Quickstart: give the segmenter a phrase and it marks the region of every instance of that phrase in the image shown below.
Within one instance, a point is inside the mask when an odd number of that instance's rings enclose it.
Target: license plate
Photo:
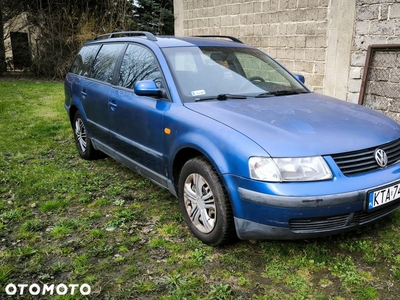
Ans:
[[[398,183],[388,187],[375,191],[369,193],[369,198],[368,209],[373,209],[382,205],[386,204],[395,200],[400,199],[400,183]]]

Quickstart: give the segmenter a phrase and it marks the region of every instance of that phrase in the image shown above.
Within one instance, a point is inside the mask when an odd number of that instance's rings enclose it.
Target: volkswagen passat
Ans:
[[[364,107],[311,92],[303,83],[301,76],[294,76],[266,54],[231,37],[160,37],[147,32],[121,32],[104,35],[84,44],[74,60],[65,80],[65,106],[74,132],[77,149],[83,159],[94,159],[106,154],[165,188],[178,198],[185,219],[192,233],[204,243],[218,245],[228,242],[237,237],[244,239],[292,239],[316,237],[343,232],[378,219],[397,209],[400,204],[400,127],[396,122],[381,114]]]

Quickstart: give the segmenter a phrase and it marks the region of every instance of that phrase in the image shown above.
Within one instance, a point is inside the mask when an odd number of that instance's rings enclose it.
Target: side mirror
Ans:
[[[294,77],[302,83],[304,84],[305,82],[305,77],[302,75],[298,74],[294,74]]]
[[[140,96],[163,97],[167,97],[164,90],[157,87],[154,81],[150,80],[143,80],[135,83],[134,88],[134,93]]]

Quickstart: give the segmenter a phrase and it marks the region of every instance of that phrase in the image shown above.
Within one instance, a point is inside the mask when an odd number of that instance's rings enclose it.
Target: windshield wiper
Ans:
[[[274,96],[274,94],[270,92],[264,92],[260,94],[259,93],[256,97],[255,95],[255,98],[261,98]]]
[[[289,95],[293,95],[303,93],[308,93],[307,91],[303,90],[294,89],[292,90],[282,90],[266,92],[260,94],[254,97],[256,98],[260,98],[272,96],[278,96]]]
[[[277,96],[286,95],[290,95],[299,94],[299,91],[293,90],[280,90],[272,92],[273,95]]]
[[[210,97],[198,98],[195,99],[196,102],[211,100],[217,100],[222,101],[230,99],[247,99],[247,96],[242,95],[226,94],[218,94],[220,95]]]

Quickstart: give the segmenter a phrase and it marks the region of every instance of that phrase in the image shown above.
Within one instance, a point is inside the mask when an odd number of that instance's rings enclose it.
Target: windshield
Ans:
[[[241,99],[249,96],[256,97],[262,97],[272,95],[285,95],[309,92],[304,87],[276,62],[260,51],[256,49],[228,47],[179,47],[177,48],[164,48],[163,50],[176,83],[182,97],[183,102],[192,102],[204,100],[212,100]]]

